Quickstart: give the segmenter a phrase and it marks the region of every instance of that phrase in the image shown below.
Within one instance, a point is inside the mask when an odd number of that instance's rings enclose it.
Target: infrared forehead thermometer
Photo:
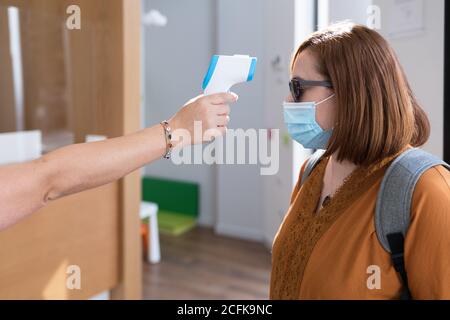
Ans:
[[[205,95],[209,95],[217,93],[229,92],[231,87],[239,83],[252,81],[256,68],[257,58],[246,55],[235,55],[231,56],[219,55],[214,55],[211,60],[209,68],[203,82],[203,86],[202,86]]]

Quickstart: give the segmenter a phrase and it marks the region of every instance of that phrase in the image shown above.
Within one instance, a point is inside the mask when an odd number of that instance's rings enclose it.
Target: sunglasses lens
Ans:
[[[290,81],[289,85],[291,93],[292,96],[295,102],[300,102],[302,94],[302,89],[300,83],[295,79],[294,79]]]

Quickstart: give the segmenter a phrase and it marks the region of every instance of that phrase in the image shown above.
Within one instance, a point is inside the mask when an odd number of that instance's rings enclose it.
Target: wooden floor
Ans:
[[[271,259],[269,251],[263,244],[239,240],[215,235],[211,229],[199,228],[179,237],[160,235],[162,262],[156,265],[144,264],[144,299],[268,299]]]

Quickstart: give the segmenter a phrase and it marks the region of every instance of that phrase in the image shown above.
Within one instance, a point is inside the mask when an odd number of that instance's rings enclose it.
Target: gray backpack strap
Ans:
[[[377,236],[384,249],[391,254],[391,259],[395,269],[401,276],[403,283],[403,288],[400,297],[403,300],[410,300],[412,296],[409,288],[407,272],[404,257],[404,241],[409,227],[411,204],[414,190],[417,183],[421,176],[430,168],[441,165],[450,170],[450,166],[438,158],[420,149],[410,149],[402,154],[392,162],[383,179],[377,199],[375,215],[375,224]]]
[[[307,161],[301,180],[300,185],[301,187],[305,182],[308,177],[309,177],[313,170],[319,162],[322,156],[325,154],[326,150],[317,150]]]
[[[424,172],[433,167],[442,165],[450,170],[450,166],[446,163],[438,158],[420,149],[415,148],[406,151],[395,159],[388,169],[383,179],[377,198],[375,216],[375,225],[378,238],[383,247],[387,252],[391,253],[387,235],[394,233],[402,233],[405,237],[409,226],[411,205],[413,193],[417,182]]]

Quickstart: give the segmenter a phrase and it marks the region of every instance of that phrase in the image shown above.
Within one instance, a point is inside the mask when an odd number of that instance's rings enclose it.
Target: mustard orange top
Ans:
[[[297,184],[292,194],[291,205],[276,235],[272,250],[272,268],[270,290],[270,299],[399,299],[402,286],[401,278],[392,265],[390,254],[383,249],[376,235],[374,220],[375,204],[385,170],[399,153],[370,166],[357,168],[336,192],[327,206],[314,213],[320,199],[325,169],[329,158],[324,158],[314,170],[301,188]],[[450,172],[442,166],[431,168],[420,178],[413,194],[410,227],[405,239],[405,262],[411,293],[414,299],[450,299]],[[304,169],[305,163],[301,169],[300,180]]]

